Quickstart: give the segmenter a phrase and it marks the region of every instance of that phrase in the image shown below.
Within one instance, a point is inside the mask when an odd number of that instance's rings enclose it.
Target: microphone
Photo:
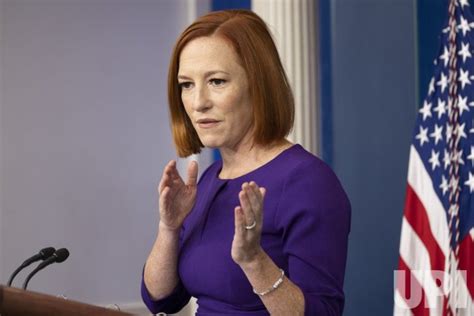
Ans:
[[[56,262],[60,263],[64,261],[68,258],[69,254],[69,252],[66,248],[63,248],[56,250],[51,256],[42,262],[29,274],[25,280],[23,286],[23,288],[25,291],[31,278],[39,271],[43,269],[47,266],[52,264]]]
[[[22,263],[11,275],[7,284],[10,287],[13,281],[13,280],[20,271],[28,266],[32,263],[40,260],[44,260],[48,258],[54,254],[55,250],[56,249],[52,247],[48,247],[39,251],[39,253],[29,258]]]

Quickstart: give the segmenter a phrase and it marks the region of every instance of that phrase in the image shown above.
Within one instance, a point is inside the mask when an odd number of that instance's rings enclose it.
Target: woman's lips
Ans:
[[[219,124],[221,122],[217,121],[206,121],[202,122],[200,122],[199,121],[198,126],[203,129],[208,129],[213,128]]]
[[[199,128],[206,129],[215,127],[216,125],[220,123],[220,121],[210,118],[203,118],[198,120],[197,121],[197,126],[198,124]]]

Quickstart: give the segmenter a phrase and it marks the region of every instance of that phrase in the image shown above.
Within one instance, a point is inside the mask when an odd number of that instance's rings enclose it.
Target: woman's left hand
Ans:
[[[263,251],[260,244],[261,235],[263,220],[263,202],[266,190],[262,187],[257,187],[259,186],[253,181],[249,183],[246,182],[242,184],[242,189],[239,193],[240,206],[235,207],[234,211],[235,221],[235,229],[231,253],[233,259],[237,264],[242,265],[250,263],[256,259],[261,255]]]

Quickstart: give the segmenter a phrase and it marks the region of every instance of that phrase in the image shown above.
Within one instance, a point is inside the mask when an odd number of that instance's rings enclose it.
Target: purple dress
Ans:
[[[218,178],[222,165],[221,161],[214,162],[203,174],[199,181],[196,202],[193,209],[184,222],[180,237],[178,267],[180,282],[172,294],[159,301],[152,300],[142,279],[141,291],[143,300],[151,312],[176,313],[187,304],[191,296],[197,297],[199,307],[196,315],[269,315],[260,298],[253,293],[251,285],[242,270],[231,258],[231,248],[234,232],[234,207],[239,205],[238,193],[243,182],[253,181],[267,189],[264,205],[261,246],[277,265],[285,271],[286,276],[302,290],[305,300],[305,315],[342,315],[344,303],[343,285],[350,225],[350,203],[339,181],[333,172],[326,164],[299,145],[293,145],[266,164],[247,174],[234,179],[223,180]],[[270,286],[277,280],[268,280]]]

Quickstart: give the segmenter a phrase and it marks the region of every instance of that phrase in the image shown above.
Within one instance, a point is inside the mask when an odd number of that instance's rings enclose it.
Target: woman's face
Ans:
[[[236,149],[239,145],[252,139],[253,113],[250,101],[248,82],[245,70],[239,63],[239,59],[232,46],[223,39],[216,36],[212,37],[199,37],[189,42],[184,48],[181,53],[179,62],[178,81],[181,88],[181,97],[186,111],[203,145],[209,147]]]

